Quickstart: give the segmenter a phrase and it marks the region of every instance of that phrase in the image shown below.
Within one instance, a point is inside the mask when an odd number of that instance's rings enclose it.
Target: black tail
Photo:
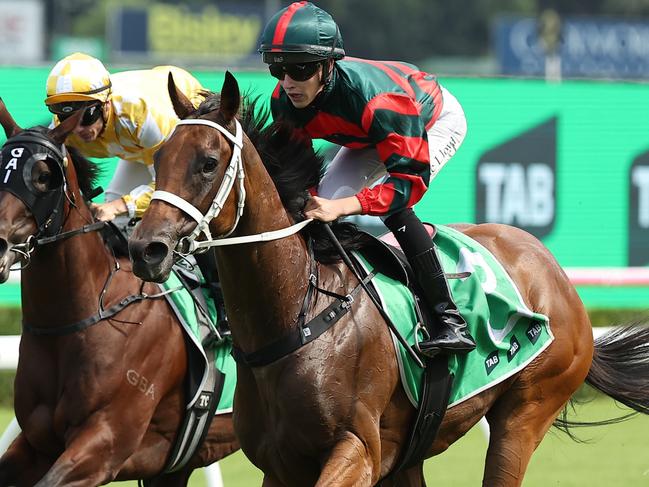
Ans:
[[[619,402],[641,413],[649,414],[649,327],[636,325],[614,328],[614,329],[595,340],[595,351],[591,368],[586,379],[587,383]]]
[[[595,340],[595,349],[592,364],[586,379],[587,383],[622,404],[640,413],[649,414],[649,327],[637,324],[614,328]],[[632,417],[635,413],[628,414],[621,417],[595,422],[578,422],[567,420],[565,409],[562,416],[555,421],[554,425],[570,434],[569,427],[602,425],[620,422]]]

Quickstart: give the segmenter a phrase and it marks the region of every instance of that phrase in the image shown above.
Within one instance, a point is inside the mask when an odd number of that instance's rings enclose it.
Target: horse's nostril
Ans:
[[[0,259],[4,257],[8,251],[9,245],[6,239],[2,238],[0,238]]]
[[[165,243],[157,241],[159,242],[152,242],[146,245],[142,257],[145,263],[149,265],[156,265],[161,263],[167,256],[169,251],[169,247]]]

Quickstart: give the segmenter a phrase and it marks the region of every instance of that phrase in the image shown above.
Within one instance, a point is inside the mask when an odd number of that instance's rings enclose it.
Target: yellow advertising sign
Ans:
[[[262,26],[262,15],[224,13],[214,6],[208,6],[199,11],[192,11],[183,6],[177,6],[165,4],[155,4],[148,8],[148,36],[149,52],[160,55],[169,54],[207,55],[217,57],[240,57],[255,53]]]

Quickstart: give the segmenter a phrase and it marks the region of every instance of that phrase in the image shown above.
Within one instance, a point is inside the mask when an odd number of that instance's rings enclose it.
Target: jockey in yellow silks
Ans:
[[[119,157],[117,167],[106,192],[106,203],[93,206],[96,215],[99,220],[112,220],[117,216],[139,217],[148,206],[154,189],[153,155],[175,126],[178,120],[168,94],[168,73],[172,73],[176,86],[197,106],[203,99],[203,87],[189,72],[174,66],[160,66],[152,69],[120,72],[111,75],[99,60],[81,53],[75,53],[59,61],[51,71],[47,79],[45,103],[53,114],[55,124],[81,109],[85,110],[83,118],[65,143],[76,148],[86,157],[100,158]]]

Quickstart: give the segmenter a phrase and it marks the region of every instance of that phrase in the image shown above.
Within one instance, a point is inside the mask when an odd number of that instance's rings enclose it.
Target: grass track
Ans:
[[[582,440],[590,440],[585,444],[575,443],[563,434],[555,430],[551,430],[539,447],[533,457],[524,483],[524,487],[546,487],[550,486],[573,487],[649,486],[649,417],[636,417],[620,425],[581,429],[577,432]],[[474,428],[463,438],[438,457],[427,460],[425,468],[428,485],[457,486],[481,486],[482,471],[487,444],[485,434],[478,428]],[[225,487],[248,487],[261,485],[261,473],[249,463],[242,453],[238,452],[222,461],[221,466]],[[617,407],[613,401],[601,397],[577,409],[579,420],[596,420],[619,416],[626,411]],[[198,471],[192,477],[189,487],[206,487],[203,473]],[[11,412],[0,408],[0,426],[2,432],[11,419]],[[136,482],[113,483],[114,486],[135,487]]]

